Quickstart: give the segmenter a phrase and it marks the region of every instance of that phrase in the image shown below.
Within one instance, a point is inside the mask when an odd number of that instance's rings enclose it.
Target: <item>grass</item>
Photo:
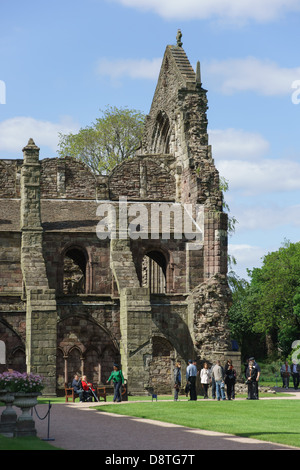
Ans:
[[[173,402],[131,403],[119,405],[109,405],[97,408],[102,412],[108,412],[167,422],[192,428],[215,431],[261,440],[293,446],[300,448],[300,400],[273,400],[250,401],[246,400],[225,402],[205,401],[189,402],[185,401]]]
[[[44,441],[36,437],[33,437],[11,438],[0,435],[0,450],[48,450],[61,450],[56,448]]]

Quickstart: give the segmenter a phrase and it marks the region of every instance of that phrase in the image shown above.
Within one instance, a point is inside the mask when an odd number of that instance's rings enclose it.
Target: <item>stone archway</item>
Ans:
[[[58,345],[57,368],[57,384],[60,389],[63,383],[71,382],[75,373],[87,375],[88,380],[96,384],[103,384],[108,378],[111,371],[113,362],[119,359],[120,355],[117,345],[107,330],[92,319],[84,316],[76,315],[72,316],[70,315],[59,322],[58,327]]]
[[[64,257],[63,278],[63,294],[81,294],[86,292],[86,281],[87,259],[86,255],[83,250],[76,247],[70,247],[66,252]]]
[[[8,369],[12,369],[21,372],[26,372],[26,367],[25,344],[21,338],[12,327],[5,322],[0,321],[0,334],[1,340],[4,345],[3,347],[5,352],[5,363],[1,365],[4,370]],[[4,360],[4,354],[3,357]]]

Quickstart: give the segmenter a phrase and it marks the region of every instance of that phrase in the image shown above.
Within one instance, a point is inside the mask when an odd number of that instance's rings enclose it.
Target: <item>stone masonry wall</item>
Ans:
[[[164,159],[160,154],[156,159],[151,156],[151,158],[137,156],[119,165],[114,169],[109,177],[109,183],[110,199],[113,200],[119,199],[120,196],[125,196],[130,200],[134,199],[139,200],[144,200],[173,201],[175,197],[175,179],[170,173],[168,166],[170,159]]]

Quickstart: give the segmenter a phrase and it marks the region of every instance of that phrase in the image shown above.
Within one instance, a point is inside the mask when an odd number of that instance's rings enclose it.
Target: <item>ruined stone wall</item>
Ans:
[[[86,199],[96,199],[97,191],[96,178],[91,172],[86,165],[77,161],[70,157],[65,157],[64,159],[60,158],[46,159],[41,160],[41,198],[53,198]]]
[[[86,294],[104,294],[111,295],[113,286],[112,272],[110,266],[110,254],[109,241],[106,240],[100,241],[97,237],[95,233],[68,233],[47,232],[44,237],[43,246],[44,254],[49,282],[49,286],[56,291],[57,295],[62,295],[63,275],[63,270],[66,251],[74,247],[82,250],[86,254],[87,260],[86,273],[87,277],[86,282]]]
[[[166,278],[166,293],[185,293],[187,290],[187,280],[186,265],[187,253],[185,247],[185,240],[175,240],[171,238],[170,240],[152,240],[149,236],[149,239],[143,240],[137,240],[131,243],[131,248],[136,269],[139,280],[142,286],[142,262],[143,258],[147,253],[156,252],[160,252],[165,259],[167,267]]]
[[[169,164],[172,168],[173,159],[159,155],[155,158],[152,156],[148,158],[146,156],[140,157],[137,156],[119,165],[114,169],[109,177],[109,185],[110,199],[113,200],[119,199],[120,196],[125,196],[130,200],[134,199],[139,200],[168,201],[173,201],[175,198],[175,179],[170,172]]]
[[[0,160],[0,198],[11,198],[20,197],[20,176],[21,166],[23,162],[22,160],[16,160]]]
[[[21,247],[21,238],[19,233],[4,232],[0,238],[0,293],[22,293],[22,274],[20,261]]]
[[[172,345],[174,356],[187,359],[194,354],[193,340],[188,325],[188,306],[187,295],[170,295],[164,296],[155,294],[151,296],[152,320],[152,326],[151,330],[153,336],[163,335],[170,343]]]

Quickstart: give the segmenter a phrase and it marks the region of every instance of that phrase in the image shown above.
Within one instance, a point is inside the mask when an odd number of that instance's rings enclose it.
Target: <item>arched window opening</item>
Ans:
[[[154,130],[153,139],[153,153],[163,153],[167,154],[170,153],[170,122],[168,116],[163,112],[159,112],[157,116]]]
[[[161,252],[155,251],[151,251],[145,255],[142,261],[142,283],[143,287],[149,287],[151,293],[165,293],[167,288],[166,283],[166,276],[167,264],[166,260],[164,256]]]
[[[13,353],[10,360],[9,368],[10,368],[19,372],[22,373],[26,372],[27,367],[26,366],[26,359],[25,352],[22,348],[17,348]]]
[[[73,379],[75,374],[77,374],[82,375],[83,371],[82,370],[82,357],[81,359],[82,354],[80,350],[76,347],[72,349],[71,349],[68,355],[67,360],[67,370],[68,378],[71,382]]]
[[[81,294],[86,292],[86,266],[87,264],[85,254],[81,250],[76,248],[72,248],[67,251],[65,255],[64,262],[63,289],[64,294]]]

